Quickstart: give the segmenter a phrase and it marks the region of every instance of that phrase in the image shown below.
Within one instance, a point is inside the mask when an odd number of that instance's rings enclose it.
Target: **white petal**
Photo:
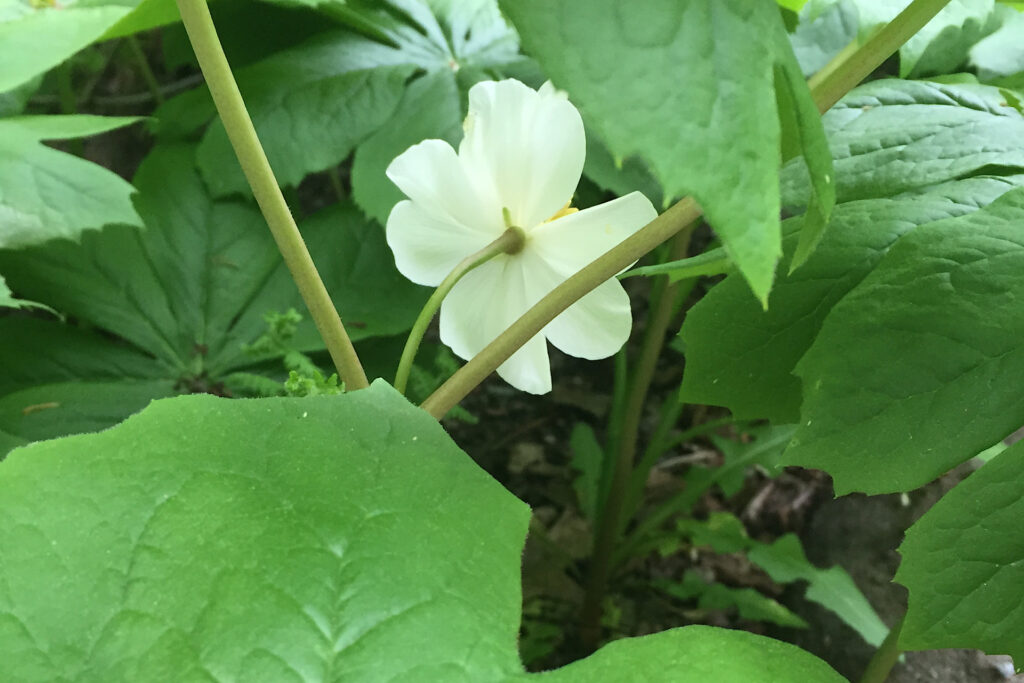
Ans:
[[[437,286],[463,258],[485,247],[492,239],[488,234],[471,230],[462,224],[428,211],[418,204],[404,199],[392,209],[387,222],[386,231],[387,242],[394,254],[397,268],[407,278],[421,285]]]
[[[618,279],[612,279],[603,283],[571,306],[545,327],[544,333],[554,346],[568,355],[591,360],[606,358],[618,352],[629,338],[633,322],[629,298]]]
[[[584,267],[656,218],[658,214],[649,200],[638,191],[609,202],[580,211],[539,226],[530,233],[530,247],[557,271],[567,277]]]
[[[451,291],[442,304],[440,315],[440,334],[442,342],[449,346],[456,355],[468,360],[481,351],[534,303],[530,299],[524,276],[523,262],[520,257],[499,256],[467,274]],[[550,369],[545,338],[539,333],[498,368],[498,374],[515,388],[532,393],[546,393],[551,390]]]
[[[513,79],[498,82],[488,81],[473,85],[469,94],[469,114],[466,119],[465,136],[459,148],[459,155],[465,163],[469,175],[488,179],[501,206],[510,209],[512,224],[529,230],[558,212],[571,198],[581,175],[585,156],[585,140],[583,124],[578,111],[563,95],[549,87],[538,92]]]
[[[409,199],[421,206],[425,212],[434,214],[436,218],[465,226],[469,230],[484,233],[493,241],[506,229],[501,214],[501,206],[490,194],[489,185],[484,184],[482,189],[479,180],[467,176],[462,162],[449,144],[441,140],[426,140],[411,147],[393,160],[386,171],[387,175]]]
[[[632,325],[632,316],[629,298],[619,281],[611,278],[597,287],[567,309],[544,328],[543,333],[552,344],[568,355],[591,360],[605,358],[617,352],[629,338]],[[526,269],[530,293],[527,299],[537,302],[574,273],[565,271],[560,272],[553,268],[537,254],[526,249],[521,256],[527,263]]]

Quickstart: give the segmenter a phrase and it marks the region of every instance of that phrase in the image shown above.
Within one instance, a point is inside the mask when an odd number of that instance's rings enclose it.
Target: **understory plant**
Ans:
[[[0,455],[0,670],[8,681],[787,681],[813,683],[845,680],[825,660],[784,640],[810,624],[779,596],[792,583],[876,650],[859,680],[883,682],[903,651],[969,647],[1024,660],[1024,448],[1007,440],[1024,422],[1024,5],[994,0],[216,0],[0,0]],[[754,532],[731,505],[749,481],[804,469],[825,472],[837,495],[911,492],[969,461],[975,469],[907,530],[896,580],[910,591],[905,615],[886,624],[843,568],[812,565],[797,533]],[[557,521],[535,513],[455,443],[504,444],[510,422],[478,396],[548,412],[569,369],[584,368],[592,411],[576,412],[562,448]],[[627,594],[655,595],[674,619],[652,634],[629,609]],[[715,581],[700,557],[729,557],[763,579],[756,587]],[[552,585],[524,596],[524,574],[539,566]],[[749,630],[712,625],[722,612]]]

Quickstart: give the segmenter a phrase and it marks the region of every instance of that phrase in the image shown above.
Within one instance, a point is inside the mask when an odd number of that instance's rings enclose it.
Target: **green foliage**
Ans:
[[[798,538],[793,534],[786,534],[771,544],[757,544],[748,551],[748,558],[767,572],[775,582],[786,583],[799,580],[808,582],[805,598],[823,606],[835,613],[862,636],[866,642],[876,646],[880,645],[889,631],[846,571],[839,567],[820,569],[808,562]]]
[[[211,199],[193,165],[194,148],[183,144],[158,147],[144,162],[135,179],[138,209],[147,226],[145,230],[119,225],[85,233],[77,243],[61,239],[30,248],[0,251],[0,269],[15,292],[119,337],[118,341],[65,324],[23,318],[2,319],[12,346],[3,355],[13,368],[11,385],[0,384],[0,396],[40,384],[56,385],[32,394],[19,394],[3,402],[7,423],[21,425],[15,435],[69,433],[87,425],[109,426],[145,404],[145,388],[153,399],[180,391],[226,392],[225,377],[268,357],[289,356],[301,376],[294,384],[295,391],[333,391],[330,379],[316,380],[315,367],[290,354],[322,349],[320,338],[308,319],[295,324],[289,348],[265,348],[263,356],[253,357],[242,348],[264,334],[266,313],[303,305],[259,213],[251,205]],[[363,219],[351,204],[324,210],[303,224],[303,232],[328,287],[356,339],[399,333],[409,327],[424,299],[424,290],[406,281],[396,271],[379,228]],[[62,409],[19,415],[25,406],[57,401]],[[377,297],[386,297],[394,304],[382,308]],[[66,419],[66,413],[88,416],[77,420]],[[85,382],[81,387],[64,386],[69,382]],[[24,354],[23,364],[12,361]]]
[[[530,0],[503,3],[502,7],[519,30],[524,45],[558,86],[565,88],[617,160],[636,154],[647,163],[669,197],[691,194],[698,200],[729,253],[759,299],[766,300],[781,250],[777,169],[782,141],[777,90],[785,94],[792,108],[801,114],[803,151],[812,155],[815,172],[829,164],[823,145],[813,144],[823,136],[810,97],[794,59],[777,10],[773,5],[735,0],[642,1],[623,5],[608,1],[560,0],[554,3]],[[830,207],[827,176],[816,176],[814,185],[819,210],[826,216]],[[813,193],[808,189],[801,199],[807,203]]]
[[[922,485],[995,443],[1024,424],[1024,408],[1014,376],[1024,370],[1024,321],[1019,304],[1024,298],[1024,282],[1018,275],[1024,267],[1024,188],[1010,191],[985,208],[970,214],[924,225],[904,236],[888,251],[876,268],[831,311],[814,343],[795,368],[805,387],[800,423],[784,462],[826,469],[834,477],[836,492],[862,491],[876,493],[908,490]]]
[[[1000,28],[973,46],[970,51],[970,64],[977,72],[980,79],[986,80],[1013,75],[1024,71],[1024,15],[1007,9],[1005,20]]]
[[[344,393],[344,385],[339,383],[337,374],[332,374],[326,378],[307,355],[293,348],[293,338],[303,318],[293,307],[284,313],[270,312],[263,317],[269,329],[252,344],[242,344],[242,350],[256,357],[265,356],[279,356],[289,374],[282,387],[273,383],[268,386],[262,385],[257,378],[250,378],[249,389],[258,395],[273,396],[282,395],[301,397],[326,395],[331,396]]]
[[[366,3],[322,3],[325,12],[359,29],[362,36],[350,31],[329,31],[238,70],[236,77],[275,174],[283,185],[296,186],[307,174],[333,168],[358,148],[352,176],[354,198],[369,216],[383,221],[401,195],[383,173],[395,155],[424,138],[454,139],[461,129],[464,93],[469,86],[519,60],[516,39],[490,1],[455,4],[408,0],[395,12]],[[215,197],[250,191],[230,147],[223,125],[217,120],[204,134],[198,150],[198,164]],[[156,114],[171,124],[166,130],[173,135],[188,134],[214,116],[213,104],[206,90],[198,90],[172,100]]]
[[[1019,443],[996,457],[953,489],[909,529],[900,550],[903,559],[896,580],[908,587],[910,592],[908,613],[900,636],[900,647],[913,650],[949,647],[970,647],[1013,656],[1019,668],[1024,661],[1024,596],[1020,590],[1024,580],[1024,534],[1020,522],[1024,513],[1024,444]]]
[[[425,139],[440,138],[456,145],[461,137],[462,99],[455,80],[448,71],[435,71],[416,80],[408,87],[389,120],[364,142],[357,150],[354,158],[352,172],[353,197],[369,216],[384,224],[392,208],[404,195],[385,177],[385,170],[392,160],[411,146]]]
[[[1005,173],[1007,169],[1024,169],[1024,114],[1009,105],[999,89],[987,86],[955,85],[894,80],[880,80],[861,86],[853,91],[823,117],[834,159],[838,202],[890,196],[914,189],[993,171]],[[808,174],[798,159],[784,167],[782,178],[783,203],[790,207],[806,206]]]
[[[684,520],[677,528],[683,535],[690,538],[695,546],[707,546],[719,553],[729,553],[745,551],[750,561],[759,566],[777,583],[808,582],[806,598],[832,611],[854,629],[869,643],[878,646],[889,631],[846,571],[839,567],[820,569],[809,562],[797,537],[793,534],[788,534],[769,544],[759,542],[749,538],[741,521],[729,513],[713,513],[707,521]],[[773,621],[779,624],[777,612]]]
[[[899,49],[899,75],[904,78],[917,78],[952,72],[965,63],[971,47],[998,28],[1002,20],[994,0],[951,0],[937,16]],[[872,34],[895,17],[910,4],[910,0],[812,0],[804,7],[803,18],[813,19],[825,14],[837,4],[847,5],[843,10],[856,16],[855,30],[850,37],[858,36],[862,44]]]
[[[0,544],[21,549],[0,567],[8,591],[0,597],[0,647],[10,676],[22,681],[45,681],[88,673],[101,680],[200,679],[212,671],[231,679],[296,680],[333,674],[373,681],[404,676],[423,681],[617,680],[638,674],[651,681],[700,681],[713,671],[717,680],[741,682],[768,675],[776,682],[837,682],[842,679],[818,659],[794,647],[747,633],[695,626],[611,644],[589,658],[547,674],[524,675],[516,653],[520,553],[529,511],[468,459],[431,418],[379,381],[372,388],[335,399],[270,399],[236,402],[202,395],[160,402],[116,428],[99,434],[60,439],[15,451],[0,468]],[[725,661],[711,654],[729,651]]]
[[[57,238],[76,240],[85,229],[97,229],[109,224],[141,225],[141,220],[130,202],[133,187],[113,173],[99,166],[43,145],[41,141],[74,139],[98,134],[136,122],[138,118],[84,116],[26,116],[0,119],[0,206],[0,249],[26,246]]]
[[[69,8],[57,8],[54,3],[40,2],[36,8],[32,3],[15,0],[0,0],[0,61],[4,66],[0,73],[0,92],[11,89],[48,70],[97,40],[114,24],[129,13],[129,8],[113,5],[89,7],[82,3],[75,3]]]
[[[856,201],[836,206],[829,231],[806,265],[792,273],[786,272],[801,218],[794,218],[785,224],[785,253],[767,311],[762,309],[741,279],[731,276],[712,289],[688,314],[681,331],[687,358],[680,398],[686,402],[727,406],[740,419],[767,418],[777,423],[797,422],[803,394],[800,379],[792,374],[797,362],[810,347],[833,307],[874,269],[892,244],[921,225],[973,212],[1024,181],[1024,176],[1005,177],[978,177],[892,198]]]
[[[570,465],[577,474],[573,484],[579,506],[585,517],[593,524],[597,523],[603,503],[607,495],[607,478],[606,474],[607,460],[604,449],[590,426],[584,423],[577,423],[573,428],[569,443],[572,454]]]
[[[1024,187],[1024,62],[1021,2],[955,0],[899,51],[898,74],[935,82],[878,79],[859,87],[820,119],[803,80],[896,15],[910,0],[638,0],[506,0],[499,11],[498,0],[268,0],[269,5],[218,0],[213,9],[248,106],[319,270],[372,375],[385,374],[427,292],[398,275],[380,227],[401,194],[384,175],[392,158],[426,137],[458,143],[466,91],[477,80],[514,76],[536,87],[550,77],[581,109],[589,132],[580,206],[639,189],[660,207],[685,194],[696,196],[718,236],[703,253],[630,272],[686,281],[687,298],[700,277],[726,276],[691,308],[675,347],[686,354],[681,396],[687,403],[726,405],[737,419],[771,419],[735,440],[710,436],[725,460],[718,468],[691,466],[672,495],[652,506],[641,501],[650,467],[670,448],[671,403],[624,489],[626,512],[645,511],[608,559],[614,574],[657,549],[744,553],[776,582],[807,581],[807,597],[834,611],[874,645],[887,630],[844,570],[815,568],[792,533],[769,544],[750,538],[738,517],[713,511],[705,522],[686,518],[714,486],[733,505],[752,466],[773,476],[789,463],[825,468],[840,492],[910,490],[981,451],[987,462],[908,532],[899,578],[912,593],[901,648],[971,646],[1024,658],[1019,519],[1024,449],[1001,443],[1024,419],[1016,378],[1024,371]],[[0,0],[0,458],[0,520],[0,657],[11,680],[464,680],[839,681],[826,665],[794,647],[746,633],[694,626],[612,644],[562,670],[526,675],[517,655],[520,553],[529,513],[473,463],[430,418],[382,383],[353,394],[320,367],[328,358],[252,198],[205,87],[181,94],[156,111],[157,143],[130,183],[81,157],[105,157],[104,144],[63,143],[131,124],[140,118],[42,114],[56,109],[151,113],[149,106],[97,103],[135,100],[138,70],[113,43],[76,57],[88,45],[179,21],[175,0]],[[674,601],[794,628],[805,622],[766,594],[707,582],[698,570],[679,571],[651,585]],[[569,440],[578,506],[593,528],[603,519],[613,462],[589,425],[578,423]],[[523,655],[537,658],[575,637],[531,596],[524,611]],[[410,378],[409,399],[422,401],[460,365],[445,347],[425,345]],[[182,26],[160,32],[162,90],[194,66]],[[573,582],[580,554],[563,553],[553,570]],[[614,606],[602,622],[617,634],[633,617]],[[625,351],[616,370],[620,398],[627,395]],[[682,442],[722,422],[713,418],[680,436]],[[275,397],[239,401],[183,393]],[[145,40],[143,57],[156,60],[156,41]],[[78,83],[85,61],[97,81]],[[111,167],[131,168],[134,148]]]
[[[773,599],[751,588],[734,588],[718,583],[706,583],[696,572],[687,571],[679,582],[664,580],[657,581],[653,584],[668,595],[684,601],[697,597],[697,609],[702,610],[720,610],[735,609],[741,618],[772,623],[791,628],[804,628],[808,626],[804,620]]]

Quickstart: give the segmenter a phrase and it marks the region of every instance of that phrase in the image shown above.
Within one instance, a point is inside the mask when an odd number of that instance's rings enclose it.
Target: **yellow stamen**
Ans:
[[[570,215],[579,211],[579,209],[571,206],[571,198],[562,208],[551,217],[544,222],[546,223],[551,222],[563,217]]]

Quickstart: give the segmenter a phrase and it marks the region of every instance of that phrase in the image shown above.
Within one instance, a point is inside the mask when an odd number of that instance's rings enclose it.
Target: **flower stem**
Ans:
[[[849,91],[875,70],[891,55],[927,24],[951,0],[915,0],[890,22],[872,35],[865,43],[855,49],[847,48],[842,51],[820,71],[810,78],[808,82],[820,111],[827,111]]]
[[[675,303],[678,284],[666,281],[650,314],[641,349],[628,390],[622,424],[616,449],[616,457],[608,494],[598,525],[581,615],[581,639],[586,650],[595,650],[600,637],[602,605],[612,567],[611,558],[625,523],[626,498],[634,465],[643,411],[668,329],[675,312]],[[671,260],[679,259],[685,256],[693,230],[697,224],[696,219],[673,237]]]
[[[537,303],[434,392],[421,406],[438,420],[518,349],[573,303],[672,236],[699,216],[700,209],[694,200],[687,198],[671,207],[644,228],[632,235],[569,278]]]
[[[206,0],[177,0],[179,11],[201,68],[230,141],[276,243],[322,337],[340,376],[349,390],[365,388],[368,384],[363,368],[284,199],[249,116],[216,32]]]
[[[868,664],[861,678],[859,683],[884,683],[887,679],[891,670],[898,660],[901,653],[898,643],[904,620],[902,617],[891,629],[879,648],[874,654]]]
[[[692,198],[684,198],[649,224],[572,276],[536,304],[435,391],[421,406],[438,420],[555,317],[593,289],[662,243],[698,217],[701,210]],[[843,62],[826,68],[828,75],[810,84],[812,97],[820,112],[826,112],[847,92],[863,80],[946,5],[949,0],[915,0],[903,12],[856,51],[843,57]]]
[[[434,291],[422,309],[411,330],[404,348],[395,377],[394,386],[400,393],[405,394],[410,373],[421,341],[430,323],[440,307],[443,300],[458,281],[472,270],[501,254],[514,253],[522,249],[524,238],[522,230],[518,228],[509,228],[498,238],[477,252],[467,257],[457,264]]]

